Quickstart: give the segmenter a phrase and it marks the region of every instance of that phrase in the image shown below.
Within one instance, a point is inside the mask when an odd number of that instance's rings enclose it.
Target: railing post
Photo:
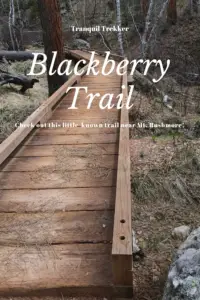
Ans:
[[[130,171],[130,159],[129,136],[129,127],[123,127],[123,124],[128,124],[129,120],[128,111],[125,106],[121,109],[120,128],[119,150],[118,157],[117,182],[116,187],[116,197],[115,206],[114,227],[113,235],[112,254],[112,258],[113,272],[114,284],[118,286],[133,286],[132,269],[132,262],[133,264],[132,255],[132,203],[131,194]],[[123,100],[125,105],[128,95],[127,70],[126,68],[126,73],[123,77],[123,81],[122,84],[126,87],[122,90],[124,95]]]

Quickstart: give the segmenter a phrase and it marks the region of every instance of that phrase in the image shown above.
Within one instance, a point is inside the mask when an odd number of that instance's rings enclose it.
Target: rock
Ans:
[[[73,48],[80,49],[85,49],[89,50],[90,48],[90,44],[86,41],[82,39],[75,39],[73,43]]]
[[[132,236],[133,250],[133,254],[138,254],[136,253],[140,252],[140,248],[138,244],[138,239],[137,241],[136,235],[134,230],[132,230]]]
[[[200,300],[200,227],[191,233],[187,239],[180,247],[175,257],[172,265],[171,265],[164,293],[163,300],[180,300],[178,299],[187,300]]]
[[[133,76],[129,75],[128,78],[128,84],[130,85],[134,83],[134,79]]]
[[[139,247],[137,238],[136,237],[135,231],[133,229],[132,231],[132,238],[133,254],[133,260],[136,261],[143,259],[144,259],[145,255],[142,249]]]
[[[200,121],[198,121],[195,123],[194,130],[194,134],[195,138],[199,138],[200,136]]]
[[[181,239],[183,239],[183,240],[187,238],[190,233],[191,230],[189,226],[187,226],[183,225],[183,226],[178,227],[174,229],[172,233],[173,237]]]

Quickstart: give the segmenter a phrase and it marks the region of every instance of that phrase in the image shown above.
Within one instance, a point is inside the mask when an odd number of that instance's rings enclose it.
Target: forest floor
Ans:
[[[161,38],[159,52],[159,58],[163,59],[170,58],[172,66],[166,77],[162,81],[159,87],[172,97],[173,111],[168,110],[159,100],[154,97],[138,93],[134,100],[135,104],[130,114],[130,122],[143,124],[143,128],[137,127],[131,131],[130,147],[131,151],[133,215],[133,227],[140,246],[144,250],[145,258],[135,261],[133,271],[135,298],[139,300],[161,300],[165,286],[170,265],[177,250],[183,241],[172,236],[173,229],[179,226],[187,225],[194,229],[200,226],[199,216],[200,200],[200,95],[200,87],[199,82],[194,83],[194,75],[199,73],[198,67],[200,34],[196,26],[200,18],[191,18],[183,16],[176,26],[172,26]],[[164,128],[163,124],[180,124],[180,129]],[[155,128],[149,128],[149,123],[153,123]],[[162,126],[156,128],[156,123]]]
[[[16,129],[18,124],[22,122],[36,110],[48,97],[48,86],[46,72],[44,75],[34,76],[39,79],[39,83],[36,83],[32,89],[27,90],[25,94],[21,94],[19,90],[22,87],[16,87],[16,85],[7,85],[0,87],[0,143],[12,133]],[[32,64],[32,60],[28,60],[28,61],[12,63],[10,69],[7,70],[12,74],[24,74],[25,71],[29,71]],[[39,66],[36,66],[36,72],[39,72],[40,68]],[[28,48],[30,49],[39,51],[41,49],[33,48]]]
[[[13,85],[6,85],[0,88],[0,142],[2,141],[16,129],[17,124],[24,121],[32,112],[36,110],[43,101],[47,99],[48,95],[48,86],[47,82],[46,75],[37,77],[41,81],[34,85],[33,89],[29,89],[23,96],[19,91],[19,88]],[[31,66],[32,61],[27,61],[25,62],[18,62],[12,63],[12,70],[7,70],[13,73],[20,74],[24,74],[25,70]]]
[[[200,200],[200,129],[200,115],[195,107],[196,95],[199,87],[190,87],[189,98],[187,95],[187,109],[188,113],[185,113],[184,104],[184,90],[176,82],[176,87],[182,90],[182,97],[174,98],[176,105],[176,113],[165,108],[157,99],[139,94],[134,99],[135,104],[130,115],[131,122],[137,124],[145,124],[147,128],[141,128],[137,127],[131,132],[130,147],[131,151],[133,215],[133,227],[140,246],[143,250],[145,257],[134,262],[133,275],[135,296],[137,300],[161,300],[162,298],[168,271],[174,255],[183,240],[175,239],[172,235],[173,229],[179,226],[188,225],[193,229],[200,226],[199,216]],[[164,125],[181,124],[181,129],[161,128],[148,128],[149,123]]]

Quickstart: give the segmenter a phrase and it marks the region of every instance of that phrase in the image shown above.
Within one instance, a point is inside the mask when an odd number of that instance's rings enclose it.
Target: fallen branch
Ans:
[[[0,76],[0,86],[2,86],[6,84],[13,84],[17,85],[22,86],[20,92],[24,94],[28,89],[33,88],[34,84],[40,81],[37,79],[31,79],[27,77],[22,75],[17,75],[19,76],[12,75],[8,73],[1,73]]]
[[[27,51],[0,51],[0,60],[2,60],[4,56],[5,57],[7,61],[21,61],[32,60],[34,57],[34,53]],[[38,58],[38,60],[42,60],[43,59],[42,55],[39,55]]]

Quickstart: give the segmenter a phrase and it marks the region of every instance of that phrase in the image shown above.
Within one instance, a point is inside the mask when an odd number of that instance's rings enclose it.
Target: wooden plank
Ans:
[[[89,96],[88,96],[90,93],[95,94],[97,93],[99,95],[96,95],[93,101],[93,103],[97,102],[102,97],[106,94],[111,94],[115,96],[113,97],[117,97],[120,93],[121,89],[120,88],[120,83],[113,83],[111,82],[109,86],[105,86],[103,82],[101,86],[99,86],[99,83],[95,83],[95,82],[93,83],[81,83],[83,84],[78,86],[83,87],[85,87],[87,84],[87,89],[79,89],[78,99],[82,98],[86,100],[86,96],[88,101],[89,101]],[[74,95],[70,95],[69,98],[67,94],[67,98],[73,99],[74,97]],[[105,99],[104,102],[106,101]],[[108,100],[108,97],[107,98]]]
[[[109,253],[110,249],[110,245],[79,245],[61,245],[24,247],[0,247],[0,292],[2,293],[21,292],[20,293],[40,290],[45,290],[54,288],[75,287],[96,287],[108,286],[112,284],[112,278]]]
[[[52,116],[53,119],[68,119],[75,120],[86,119],[84,120],[91,119],[103,119],[108,118],[106,119],[113,118],[117,118],[118,120],[119,115],[119,111],[115,110],[117,111],[99,110],[95,111],[91,109],[86,111],[76,110],[71,110],[65,109],[67,110],[59,109],[60,108],[56,109]]]
[[[97,89],[97,84],[100,88],[101,91],[104,87],[104,91],[105,89],[107,94],[107,90],[110,89],[112,92],[111,87],[112,87],[120,92],[120,88],[121,82],[120,80],[116,80],[112,78],[111,79],[107,78],[105,83],[105,79],[104,77],[104,81],[100,82],[98,75],[96,79],[94,77],[89,80],[87,80],[87,76],[85,76],[85,79],[80,82],[79,86],[89,86],[89,88],[93,88]]]
[[[80,170],[102,168],[117,169],[117,163],[118,157],[115,155],[107,155],[95,156],[93,161],[91,158],[91,154],[89,152],[83,157],[77,156],[76,153],[69,155],[69,153],[61,150],[56,153],[54,157],[33,157],[13,158],[9,161],[3,169],[2,172],[9,171],[11,172],[16,171],[38,171],[46,169],[50,172],[59,171],[62,166],[64,161],[65,166],[65,170],[71,171],[74,170]]]
[[[0,291],[0,295],[4,297],[3,300],[5,300],[5,296],[12,297],[10,296],[17,297],[15,296],[22,297],[35,297],[32,299],[46,299],[47,296],[49,300],[54,299],[60,299],[61,296],[64,297],[75,300],[74,297],[80,299],[94,299],[90,297],[101,297],[100,299],[106,298],[105,296],[109,299],[122,300],[129,299],[134,300],[133,295],[133,288],[130,286],[116,286],[108,284],[104,286],[100,285],[94,286],[70,286],[70,287],[66,285],[61,288],[54,288],[31,290],[25,289],[27,290],[18,289],[20,290],[10,290],[6,293]],[[11,298],[14,300],[19,300],[15,298]],[[19,299],[22,300],[24,299]]]
[[[42,128],[38,130],[37,129],[36,135],[69,135],[94,134],[113,134],[119,131],[119,128],[98,128],[94,127],[94,128],[81,127],[69,128],[59,127],[57,128]]]
[[[105,82],[105,77],[102,81],[102,83],[97,75],[98,80],[92,79],[87,82],[83,80],[76,86],[81,88],[79,90],[78,96],[80,95],[87,96],[87,94],[86,90],[87,90],[89,95],[89,93],[93,93],[93,90],[98,91],[100,93],[104,91],[106,93],[111,93],[116,92],[120,93],[121,89],[120,88],[120,81],[113,82],[113,80],[111,80],[107,82]],[[75,94],[75,90],[72,86],[72,89],[69,89],[66,96],[67,98],[70,94],[73,95]],[[87,89],[84,88],[86,87]],[[86,85],[87,83],[87,87]],[[113,90],[112,88],[113,86]],[[86,76],[87,78],[87,75]]]
[[[116,185],[116,175],[114,171],[109,169],[100,168],[96,170],[71,171],[71,172],[62,169],[58,171],[51,173],[46,169],[44,171],[30,172],[0,172],[0,189],[4,190],[5,189],[53,189],[73,187],[108,187],[112,187]]]
[[[105,124],[109,124],[110,127],[111,125],[119,122],[119,117],[117,116],[108,116],[106,117],[101,119],[97,118],[92,119],[86,118],[80,118],[76,120],[75,120],[68,118],[55,118],[53,117],[49,119],[48,123],[53,123],[62,124],[60,125],[64,127],[69,126],[78,127],[89,126],[89,125],[94,127],[95,126],[101,124],[103,124],[105,127]]]
[[[91,51],[95,51],[96,55],[98,55],[99,59],[103,60],[105,55],[106,55],[105,51],[101,51],[98,49],[99,50],[95,49],[90,49],[89,53],[91,53]],[[113,59],[114,58],[115,61],[122,61],[120,60],[124,59],[124,57],[120,55],[114,53],[110,53],[110,55]],[[84,52],[81,50],[69,50],[73,52],[74,51],[78,52],[77,51],[80,53],[81,52]],[[85,50],[84,50],[85,53],[87,51]]]
[[[15,297],[20,297],[20,300],[23,300],[22,297],[26,297],[35,299],[60,299],[61,296],[71,299],[73,297],[80,299],[91,299],[91,297],[101,297],[101,299],[106,297],[110,299],[121,300],[129,299],[133,300],[133,288],[130,286],[116,286],[108,284],[104,286],[100,285],[94,286],[67,286],[67,282],[64,287],[51,288],[29,289],[27,287],[18,289],[8,289],[5,291],[0,290],[0,294],[3,298],[3,300],[7,299],[6,296],[10,298],[11,296],[13,300],[19,300],[19,299]]]
[[[60,135],[39,136],[35,135],[25,142],[24,145],[35,145],[33,146],[40,145],[72,145],[79,144],[77,145],[84,144],[95,144],[99,143],[103,144],[114,143],[118,140],[118,134],[110,134],[106,135],[102,134],[95,134],[91,135],[88,134],[84,135],[66,135],[68,136]]]
[[[76,104],[77,104],[76,106],[80,112],[86,110],[88,106],[88,99],[82,98],[79,100],[77,100]],[[73,99],[66,99],[66,100],[61,102],[58,107],[58,109],[69,110],[70,106],[71,107]],[[117,107],[118,99],[115,97],[113,97],[112,102],[113,108],[109,110],[106,107],[105,111],[107,112],[112,111],[117,111]],[[101,108],[99,106],[99,101],[95,101],[91,106],[90,110],[91,110],[95,112],[100,111]],[[104,93],[105,95],[105,90]],[[76,113],[78,112],[77,110]]]
[[[15,213],[0,213],[0,245],[41,245],[73,243],[98,243],[111,242],[112,238],[113,218],[113,211],[77,211],[75,212],[28,213],[23,214]]]
[[[90,60],[91,54],[91,53],[83,51],[75,50],[70,50],[70,54],[74,56],[74,58],[79,59],[77,60],[84,59],[88,61]]]
[[[107,144],[93,144],[71,145],[54,145],[32,146],[25,146],[21,147],[17,153],[16,152],[15,157],[25,157],[29,156],[36,157],[55,156],[55,153],[57,153],[61,151],[68,152],[70,156],[71,155],[75,152],[77,156],[86,156],[88,152],[92,155],[107,155],[118,154],[118,145],[115,143],[111,143]]]
[[[85,110],[88,106],[88,99],[84,98],[86,97],[81,97],[81,99],[78,99],[76,103],[76,107],[81,111],[81,110]],[[69,109],[71,107],[73,99],[72,100],[71,97],[64,100],[59,104],[58,108],[63,109]],[[112,103],[111,103],[113,106],[112,110],[115,111],[116,111],[118,102],[116,95],[115,94],[112,100]],[[90,109],[95,111],[100,109],[99,106],[99,101],[94,101],[92,104]],[[105,91],[104,89],[104,93],[105,95]],[[108,111],[107,109],[104,110]]]
[[[84,107],[79,108],[76,110],[72,110],[68,109],[68,106],[59,106],[55,111],[52,117],[54,117],[58,114],[59,115],[66,114],[66,116],[70,116],[68,117],[72,119],[75,117],[79,115],[81,117],[82,115],[83,119],[85,115],[86,116],[90,117],[90,115],[93,115],[93,118],[107,118],[113,115],[115,118],[115,116],[119,116],[120,111],[115,108],[113,108],[109,110],[107,109],[103,110],[98,107],[99,106],[93,107],[90,108],[92,109],[87,109],[87,108],[86,104]],[[87,118],[86,119],[87,121]]]
[[[115,195],[115,188],[105,187],[103,188],[78,188],[37,190],[0,190],[0,212],[7,212],[9,213],[14,212],[18,213],[29,212],[46,212],[69,211],[79,211],[83,210],[85,211],[110,210],[114,209]]]
[[[132,212],[131,186],[130,179],[130,160],[129,137],[129,128],[120,127],[119,152],[118,160],[117,181],[116,190],[115,213],[114,221],[113,244],[112,248],[113,266],[113,270],[114,280],[115,284],[124,285],[132,285]],[[124,107],[121,111],[121,124],[125,124],[129,123],[129,119],[128,110]],[[127,74],[127,69],[126,73],[123,77],[123,84],[127,87],[123,90],[124,96],[123,100],[125,103],[128,95]]]
[[[74,75],[49,98],[23,122],[24,127],[19,127],[4,141],[0,144],[0,166],[9,156],[21,143],[28,135],[33,129],[33,125],[34,126],[43,119],[46,119],[46,115],[50,116],[50,112],[55,105],[62,97],[65,94],[68,87],[73,85],[77,80],[79,76]],[[87,71],[87,66],[86,66],[82,69],[84,73]]]

